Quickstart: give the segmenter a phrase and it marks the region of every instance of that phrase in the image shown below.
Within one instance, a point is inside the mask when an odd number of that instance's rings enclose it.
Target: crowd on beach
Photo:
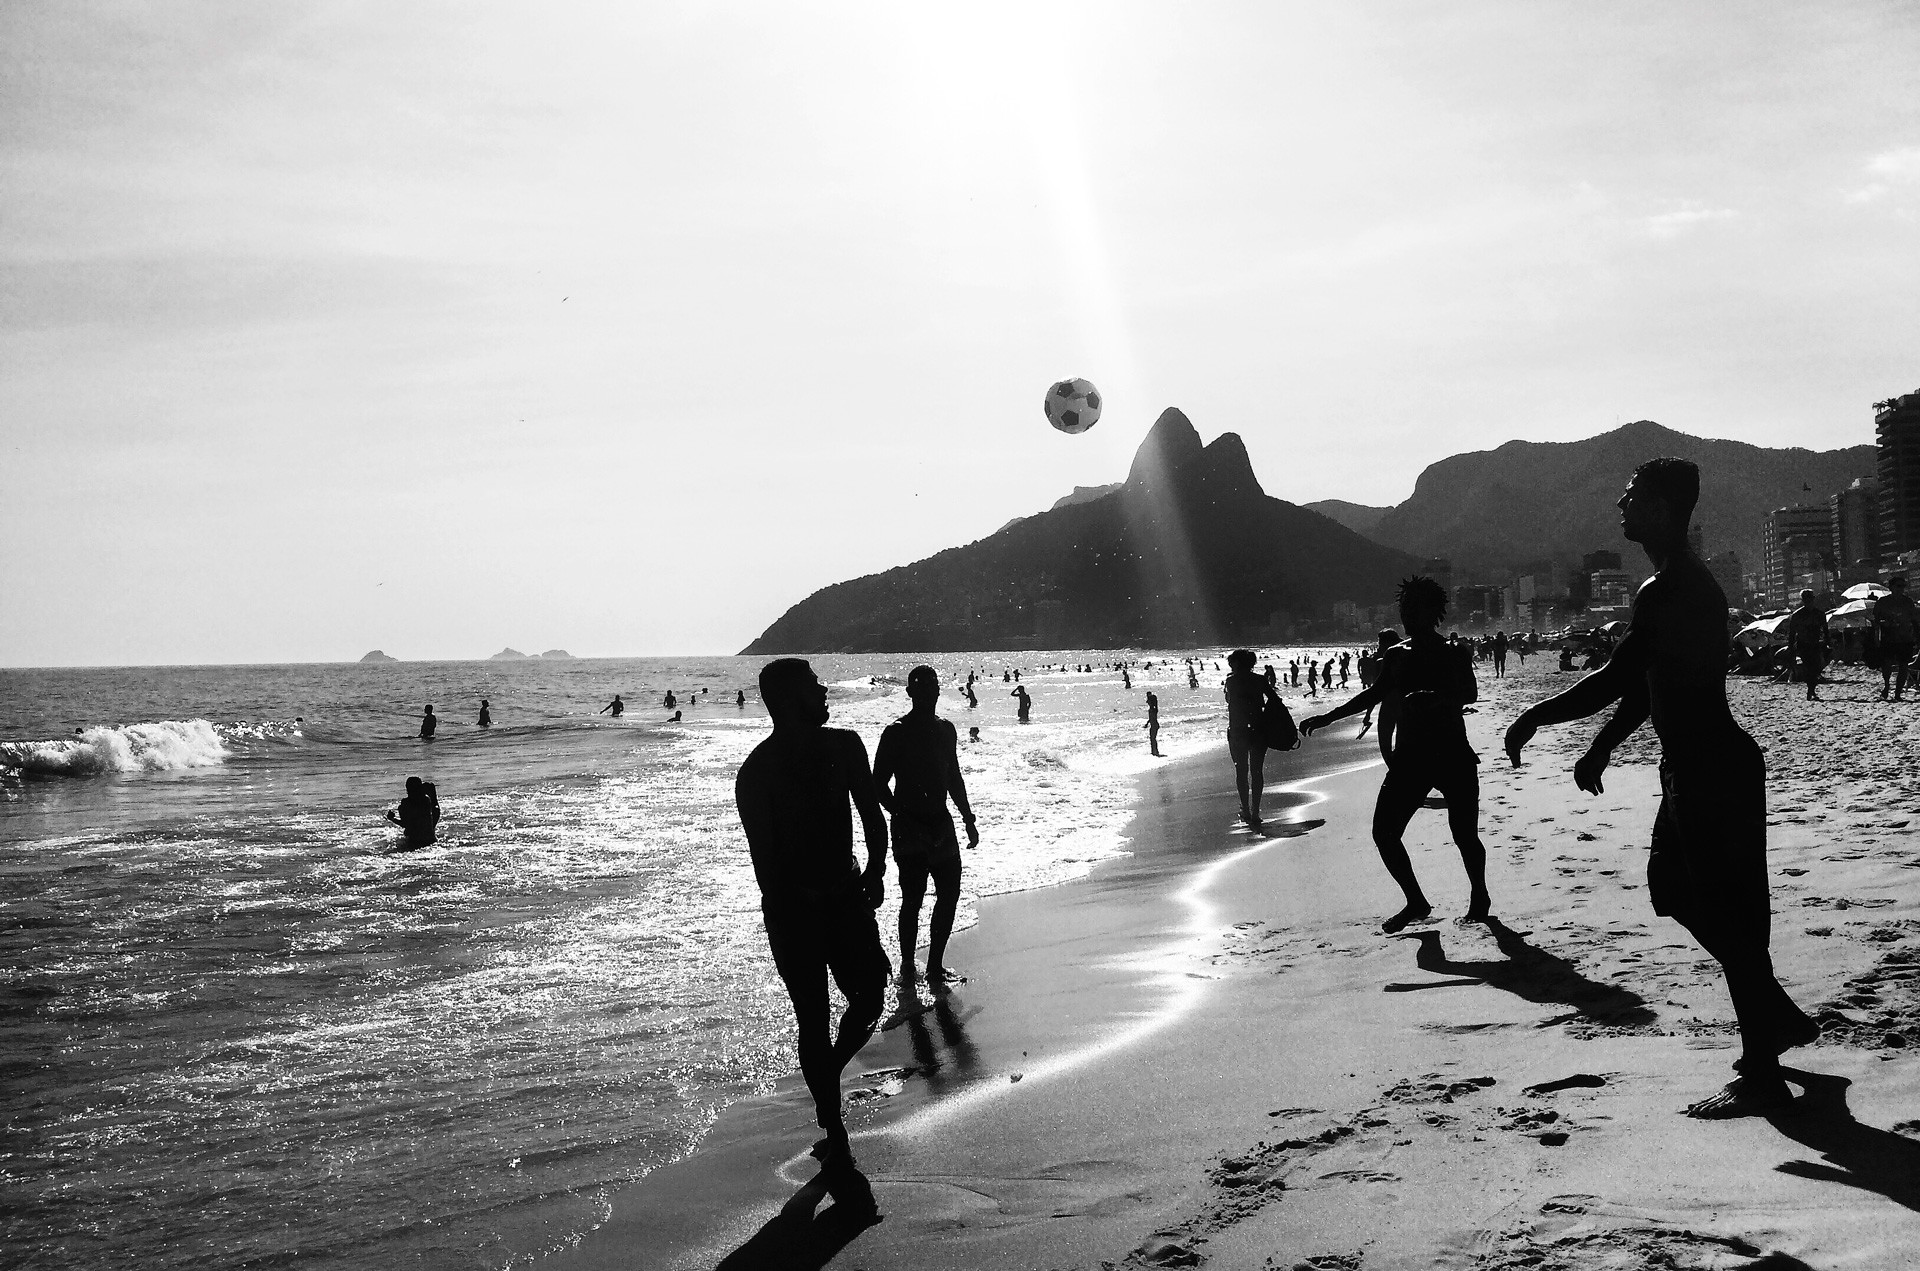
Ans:
[[[855,1166],[840,1098],[840,1074],[879,1026],[892,967],[876,926],[890,841],[903,894],[899,938],[902,986],[922,979],[914,967],[919,905],[930,880],[937,893],[924,981],[937,992],[958,978],[944,962],[962,854],[947,802],[959,811],[969,848],[981,837],[958,764],[955,726],[938,714],[939,682],[933,667],[914,667],[906,683],[913,709],[883,732],[872,765],[858,733],[828,727],[827,692],[805,660],[783,657],[762,668],[759,688],[774,729],[739,768],[735,795],[760,891],[768,948],[795,1010],[799,1061],[823,1135],[812,1150],[822,1164],[820,1184],[853,1214],[878,1214],[870,1186]],[[1782,989],[1771,962],[1763,754],[1730,711],[1724,685],[1731,661],[1726,596],[1686,541],[1700,474],[1689,460],[1659,459],[1639,466],[1618,502],[1623,534],[1644,548],[1654,568],[1623,633],[1603,633],[1587,654],[1588,675],[1522,711],[1504,732],[1504,750],[1515,767],[1538,730],[1612,711],[1572,771],[1577,788],[1597,795],[1614,750],[1650,721],[1661,748],[1661,794],[1648,863],[1648,890],[1656,913],[1674,919],[1719,966],[1741,1037],[1732,1081],[1686,1109],[1699,1119],[1771,1115],[1793,1104],[1779,1056],[1816,1038],[1820,1028]],[[1226,657],[1227,742],[1244,824],[1259,832],[1266,750],[1294,746],[1340,719],[1364,714],[1362,733],[1377,720],[1376,740],[1386,769],[1372,815],[1372,840],[1405,903],[1380,925],[1390,935],[1433,915],[1402,840],[1413,813],[1438,791],[1470,886],[1464,923],[1497,923],[1479,828],[1479,764],[1463,719],[1479,697],[1474,669],[1483,661],[1503,677],[1509,653],[1523,660],[1543,647],[1537,633],[1469,640],[1440,635],[1449,598],[1435,580],[1414,576],[1398,592],[1403,632],[1384,630],[1370,650],[1288,662],[1284,684],[1333,691],[1358,671],[1361,690],[1338,706],[1295,722],[1278,693],[1284,673],[1245,648]],[[1896,604],[1880,637],[1885,660],[1900,655]],[[1010,669],[1002,674],[1026,721],[1032,699]],[[836,1027],[830,1019],[829,979],[847,1003]],[[1149,743],[1157,749],[1158,701],[1147,694]],[[1190,690],[1198,685],[1205,662],[1189,657],[1183,665]],[[865,843],[864,863],[853,854],[855,814]],[[1573,649],[1563,642],[1559,670],[1574,671]],[[977,705],[971,673],[962,695]]]

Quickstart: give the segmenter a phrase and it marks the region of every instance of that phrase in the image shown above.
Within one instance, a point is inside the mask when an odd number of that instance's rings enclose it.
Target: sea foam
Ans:
[[[102,774],[171,771],[220,765],[231,753],[212,724],[204,719],[139,723],[120,727],[95,727],[70,738],[45,741],[0,743],[0,768],[51,776],[89,776]]]

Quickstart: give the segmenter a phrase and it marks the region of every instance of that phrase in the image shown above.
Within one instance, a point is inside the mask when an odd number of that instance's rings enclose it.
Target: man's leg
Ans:
[[[953,928],[959,895],[963,861],[957,851],[949,858],[935,861],[930,865],[935,892],[935,898],[930,921],[930,942],[927,963],[927,978],[930,984],[939,983],[945,970],[944,953]]]
[[[901,970],[900,977],[903,983],[915,978],[914,959],[917,946],[920,913],[929,874],[927,863],[923,858],[913,857],[903,861],[896,857],[901,900],[898,916],[898,932]]]
[[[1464,917],[1470,921],[1482,921],[1490,915],[1490,898],[1485,879],[1485,848],[1478,831],[1478,790],[1477,767],[1468,766],[1462,774],[1451,777],[1439,787],[1446,800],[1450,830],[1461,856],[1470,884],[1470,902]]]
[[[1382,860],[1393,879],[1402,889],[1406,902],[1405,908],[1383,923],[1382,930],[1388,933],[1397,932],[1410,923],[1430,915],[1431,907],[1420,888],[1403,841],[1404,832],[1412,816],[1431,787],[1425,778],[1402,775],[1400,768],[1390,768],[1378,794],[1372,828],[1373,837]]]
[[[830,1066],[835,1125],[828,1127],[826,1149],[819,1153],[823,1165],[821,1176],[837,1205],[847,1205],[870,1216],[878,1213],[869,1182],[855,1170],[845,1125],[839,1114],[839,1079],[847,1063],[870,1039],[884,1008],[885,985],[891,970],[884,953],[874,915],[862,899],[854,899],[827,919],[836,925],[828,932],[826,965],[848,1004],[822,1070]]]
[[[1250,823],[1257,826],[1261,823],[1261,802],[1264,784],[1264,761],[1266,749],[1256,738],[1248,745],[1248,758],[1250,797]]]
[[[789,919],[777,922],[771,919],[766,923],[769,944],[777,969],[785,985],[795,1013],[797,1055],[803,1078],[815,1103],[817,1121],[831,1145],[844,1147],[847,1136],[840,1109],[839,1077],[845,1063],[834,1059],[835,1048],[828,1026],[828,963],[811,920]]]
[[[1249,749],[1247,740],[1242,730],[1234,729],[1228,733],[1229,750],[1233,765],[1242,818],[1247,820],[1251,815],[1251,806],[1249,801],[1248,772]]]

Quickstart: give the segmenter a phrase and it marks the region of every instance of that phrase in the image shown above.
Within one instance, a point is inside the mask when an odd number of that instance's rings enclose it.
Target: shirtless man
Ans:
[[[1883,678],[1882,700],[1886,700],[1890,687],[1895,701],[1899,701],[1909,682],[1909,668],[1915,652],[1916,635],[1920,635],[1920,611],[1912,597],[1907,594],[1907,579],[1897,575],[1889,579],[1890,593],[1876,598],[1872,607],[1872,621]]]
[[[1775,1113],[1793,1102],[1778,1061],[1779,1052],[1812,1041],[1819,1031],[1776,981],[1769,952],[1770,911],[1766,861],[1765,776],[1761,750],[1734,720],[1724,694],[1728,644],[1725,595],[1705,566],[1686,546],[1686,529],[1699,493],[1699,469],[1686,459],[1662,458],[1639,466],[1619,502],[1624,536],[1643,545],[1656,571],[1637,593],[1628,632],[1607,663],[1566,691],[1523,712],[1506,733],[1505,747],[1514,764],[1538,728],[1591,716],[1617,701],[1619,707],[1572,770],[1578,788],[1598,795],[1603,771],[1614,748],[1650,717],[1662,746],[1660,807],[1653,830],[1647,881],[1655,912],[1679,921],[1723,969],[1743,1040],[1735,1078],[1724,1090],[1687,1108],[1696,1118]]]
[[[1491,911],[1485,879],[1485,849],[1477,830],[1478,759],[1468,742],[1461,708],[1478,700],[1470,648],[1445,641],[1436,631],[1447,609],[1447,593],[1431,578],[1413,576],[1399,587],[1399,609],[1409,637],[1382,651],[1378,683],[1331,712],[1302,719],[1298,727],[1304,736],[1341,718],[1379,707],[1377,740],[1388,768],[1375,805],[1372,833],[1386,869],[1403,890],[1406,906],[1381,925],[1389,935],[1431,914],[1431,906],[1420,887],[1402,838],[1406,827],[1430,791],[1438,787],[1446,801],[1449,825],[1471,886],[1465,921],[1486,921]]]
[[[952,929],[960,890],[962,859],[947,802],[949,794],[960,813],[969,849],[978,847],[979,834],[957,759],[957,736],[954,726],[936,713],[940,687],[935,669],[922,665],[910,670],[905,687],[913,709],[885,729],[876,749],[873,775],[879,800],[892,816],[892,844],[902,893],[898,919],[902,984],[913,981],[920,909],[930,877],[935,887],[925,980],[936,992],[956,977],[944,964],[944,954]]]
[[[1810,589],[1801,591],[1799,608],[1793,611],[1788,623],[1788,643],[1794,659],[1805,678],[1807,701],[1819,701],[1816,690],[1820,671],[1827,660],[1829,645],[1825,612],[1815,602],[1815,593]]]
[[[1223,680],[1223,692],[1228,709],[1227,732],[1228,748],[1234,768],[1242,821],[1256,832],[1262,828],[1260,807],[1264,784],[1265,741],[1260,730],[1260,723],[1267,699],[1276,696],[1275,690],[1253,670],[1257,655],[1246,649],[1235,649],[1226,659],[1231,672]]]
[[[786,658],[772,661],[759,673],[760,696],[773,722],[773,732],[744,760],[736,779],[736,801],[762,898],[763,917],[772,958],[790,997],[796,1015],[799,1063],[826,1137],[814,1147],[829,1180],[855,1178],[838,1088],[842,1070],[871,1036],[883,1010],[890,965],[882,947],[874,914],[883,899],[887,825],[875,792],[864,744],[854,731],[827,728],[827,692],[805,660]],[[829,1033],[829,973],[848,1003],[836,1036]],[[859,814],[868,855],[864,870],[854,863],[851,804]],[[848,1199],[869,1208],[873,1199],[862,1183]]]

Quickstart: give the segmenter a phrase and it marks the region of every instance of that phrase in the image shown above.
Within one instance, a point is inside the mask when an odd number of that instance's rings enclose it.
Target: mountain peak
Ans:
[[[1199,434],[1188,418],[1178,408],[1170,407],[1162,412],[1137,450],[1126,484],[1131,487],[1148,488],[1178,482],[1202,462],[1205,453]]]

